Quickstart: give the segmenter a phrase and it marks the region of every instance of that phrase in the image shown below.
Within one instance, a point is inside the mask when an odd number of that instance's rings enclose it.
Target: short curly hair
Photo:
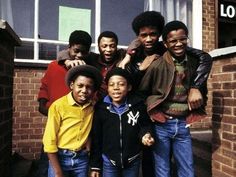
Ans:
[[[69,41],[69,46],[71,46],[75,44],[79,44],[84,45],[87,49],[88,50],[89,50],[92,42],[92,38],[91,38],[90,34],[85,31],[80,30],[76,30],[74,31],[70,34]]]
[[[187,36],[188,36],[188,29],[187,27],[183,22],[175,20],[176,21],[172,21],[168,23],[165,25],[162,33],[162,37],[163,41],[166,41],[167,39],[167,35],[172,31],[182,29],[184,30]]]
[[[114,39],[116,44],[118,44],[118,38],[116,34],[114,32],[110,31],[105,31],[101,33],[98,38],[98,44],[99,44],[102,37],[113,38]]]
[[[165,22],[164,18],[161,14],[160,12],[154,11],[148,11],[144,12],[135,17],[132,23],[132,28],[133,30],[136,34],[138,37],[140,30],[140,28],[147,26],[152,26],[157,28],[159,35],[161,35]]]

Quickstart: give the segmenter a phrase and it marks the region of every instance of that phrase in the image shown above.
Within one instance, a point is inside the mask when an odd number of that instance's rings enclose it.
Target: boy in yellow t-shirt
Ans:
[[[49,162],[48,177],[64,177],[68,176],[79,177],[87,177],[88,171],[88,154],[89,148],[87,145],[88,139],[92,124],[93,112],[94,112],[92,99],[95,92],[100,86],[102,81],[102,77],[99,71],[94,67],[86,65],[80,65],[69,70],[66,76],[66,84],[71,88],[71,92],[57,100],[50,106],[48,114],[48,119],[43,137],[44,151],[48,154]]]

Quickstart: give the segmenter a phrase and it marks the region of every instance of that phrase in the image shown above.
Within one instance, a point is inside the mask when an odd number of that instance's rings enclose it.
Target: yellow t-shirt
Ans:
[[[88,138],[91,129],[94,110],[93,108],[93,104],[90,102],[82,106],[77,104],[73,98],[71,91],[70,93],[62,97],[54,102],[50,107],[48,113],[48,118],[43,138],[44,150],[46,152],[53,153],[58,151],[58,148],[73,150],[75,151],[81,149],[86,142]]]

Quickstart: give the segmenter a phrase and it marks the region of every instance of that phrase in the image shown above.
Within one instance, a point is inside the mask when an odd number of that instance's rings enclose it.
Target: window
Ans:
[[[93,38],[92,51],[97,51],[95,50],[98,35],[103,31],[108,30],[112,30],[118,35],[120,47],[126,47],[135,36],[131,28],[131,22],[133,18],[144,10],[144,4],[142,0],[121,0],[118,2],[115,0],[78,0],[80,1],[68,0],[53,1],[43,0],[12,0],[10,1],[0,0],[0,17],[7,21],[16,33],[18,34],[22,41],[22,46],[16,48],[16,52],[15,61],[24,62],[33,62],[46,63],[55,58],[58,51],[67,47],[67,38],[69,38],[69,33],[73,31],[72,26],[77,27],[75,28],[84,30],[85,26],[88,33],[89,32]],[[82,17],[81,18],[77,17],[79,13]],[[88,20],[84,20],[85,15]]]
[[[193,47],[201,49],[202,47],[202,1],[200,0],[145,0],[145,10],[155,10],[161,12],[161,13],[165,18],[166,23],[173,20],[179,20],[185,23],[187,26],[189,30],[189,36],[191,40],[191,44]]]
[[[132,40],[136,37],[134,32],[132,30],[131,22],[138,14],[144,11],[144,5],[143,0],[118,0],[120,1],[114,0],[102,0],[101,3],[101,31],[108,30],[115,32],[118,35],[119,39],[119,44],[121,45],[125,45],[129,44],[131,40]]]
[[[22,46],[16,48],[16,52],[15,61],[24,62],[32,62],[47,63],[56,57],[57,52],[67,47],[68,43],[66,39],[69,38],[69,35],[73,30],[78,29],[87,30],[93,38],[92,51],[97,51],[96,46],[98,36],[102,31],[109,30],[113,31],[119,36],[119,47],[126,47],[135,36],[134,32],[132,30],[131,23],[134,17],[140,13],[147,10],[156,10],[161,12],[165,18],[167,22],[175,19],[180,20],[186,23],[189,29],[191,42],[192,46],[198,48],[202,48],[202,17],[200,12],[202,11],[202,0],[136,0],[81,0],[77,1],[73,0],[62,0],[58,1],[40,0],[0,0],[0,17],[8,22],[16,33],[17,33],[23,42]]]

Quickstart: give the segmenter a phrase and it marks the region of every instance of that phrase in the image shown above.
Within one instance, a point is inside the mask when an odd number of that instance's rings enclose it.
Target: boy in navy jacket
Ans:
[[[151,122],[147,114],[146,107],[143,100],[136,96],[128,94],[132,88],[130,75],[127,71],[120,68],[115,68],[107,73],[106,80],[105,80],[108,86],[108,95],[96,105],[95,110],[92,131],[91,161],[91,177],[99,177],[102,170],[104,177],[118,176],[123,177],[137,177],[139,176],[141,144],[148,146],[150,146],[155,142],[151,135]]]

